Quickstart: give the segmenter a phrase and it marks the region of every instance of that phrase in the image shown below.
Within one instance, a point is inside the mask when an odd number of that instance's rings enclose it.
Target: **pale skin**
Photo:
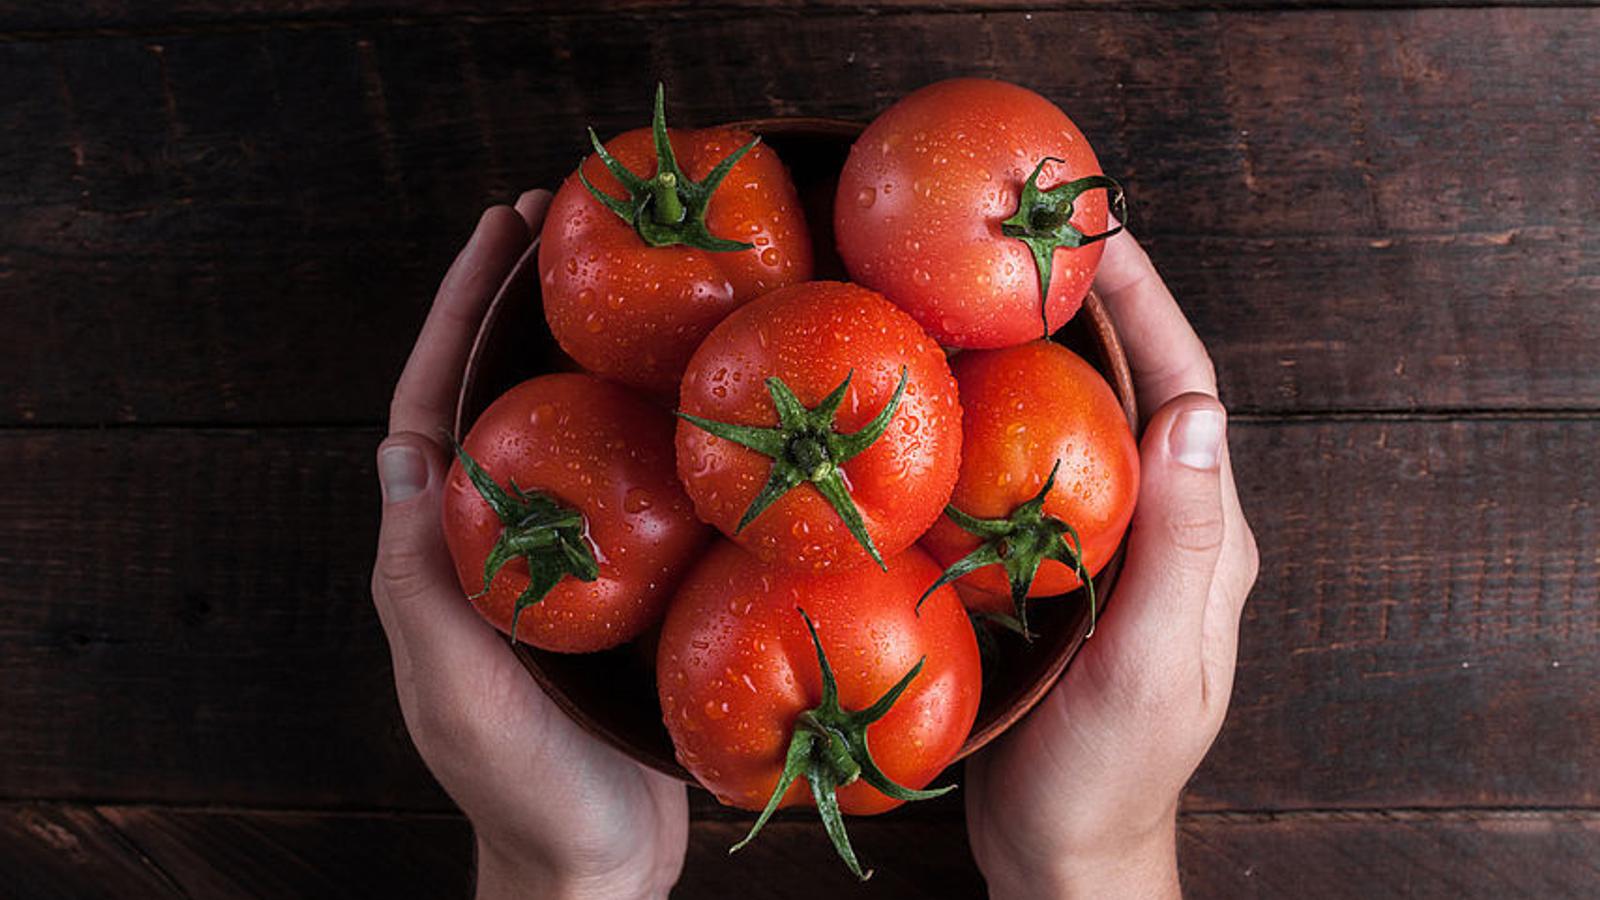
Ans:
[[[1135,240],[1121,234],[1110,240],[1096,283],[1126,342],[1147,426],[1141,448],[1143,481],[1124,572],[1097,632],[1059,684],[1024,721],[968,765],[965,790],[971,846],[994,898],[1179,896],[1175,849],[1178,796],[1221,727],[1231,688],[1240,613],[1258,568],[1255,544],[1235,494],[1212,367],[1203,347]],[[438,511],[449,457],[445,444],[465,356],[488,303],[541,224],[550,194],[531,190],[512,206],[489,209],[444,279],[390,404],[389,434],[377,453],[385,503],[371,591],[391,649],[397,692],[408,730],[430,770],[473,823],[477,849],[477,897],[665,898],[682,871],[688,833],[685,786],[638,764],[578,728],[529,678],[502,637],[466,604],[442,538]]]

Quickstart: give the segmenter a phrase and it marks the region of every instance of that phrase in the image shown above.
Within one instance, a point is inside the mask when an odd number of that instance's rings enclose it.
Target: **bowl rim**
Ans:
[[[537,258],[541,240],[537,233],[496,291],[480,322],[461,374],[453,420],[453,435],[463,441],[469,426],[469,402],[478,395],[478,381],[504,313],[527,289],[538,290]],[[982,749],[1023,718],[1044,698],[1076,657],[1089,633],[1089,616],[1082,613],[1062,628],[1065,639],[1058,641],[1050,661],[1009,706],[985,723],[975,723],[950,765]],[[531,647],[507,639],[517,659],[550,699],[582,728],[645,766],[692,784],[698,783],[674,758],[629,740],[578,704],[540,664]],[[1131,368],[1112,317],[1096,291],[1089,290],[1077,315],[1086,327],[1097,358],[1087,359],[1107,380],[1136,438],[1141,427]],[[862,123],[836,118],[801,116],[776,116],[738,120],[714,127],[742,129],[753,133],[854,140],[866,128]],[[1102,613],[1111,597],[1129,540],[1125,532],[1116,552],[1094,579]]]

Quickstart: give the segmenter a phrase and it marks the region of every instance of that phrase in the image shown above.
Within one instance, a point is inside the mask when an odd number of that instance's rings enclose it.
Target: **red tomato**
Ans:
[[[604,149],[633,176],[626,187],[597,154],[587,158],[553,198],[541,236],[539,264],[546,321],[564,351],[584,367],[607,378],[664,395],[675,390],[688,359],[708,331],[734,308],[772,289],[810,279],[813,263],[810,239],[794,184],[774,151],[759,144],[739,158],[723,179],[712,171],[752,141],[750,133],[726,128],[667,132],[673,159],[660,166],[651,128],[626,132],[606,144]],[[603,204],[583,182],[584,178],[610,200]],[[661,124],[661,99],[657,96],[657,123]]]
[[[503,632],[553,652],[594,652],[628,642],[657,621],[666,600],[710,533],[698,520],[672,471],[672,423],[668,414],[627,390],[583,374],[555,374],[528,380],[500,397],[476,421],[449,475],[444,493],[444,532],[463,587],[471,596],[485,591],[486,561],[499,549],[511,555],[492,576],[487,591],[473,600],[476,610]]]
[[[907,96],[877,117],[854,144],[842,173],[835,204],[835,228],[839,251],[853,280],[883,293],[910,313],[940,344],[968,348],[1001,348],[1052,332],[1075,314],[1092,281],[1103,249],[1096,241],[1107,234],[1107,191],[1120,200],[1122,190],[1104,176],[1089,143],[1070,119],[1050,101],[1022,87],[994,80],[958,79],[930,85]],[[1040,163],[1036,186],[1041,192],[1063,187],[1053,198],[1024,190]],[[1048,270],[1048,305],[1041,311],[1040,268]],[[1021,229],[1040,247],[1037,257],[1029,242],[1006,233]]]
[[[713,330],[691,360],[682,385],[677,443],[677,468],[699,515],[767,561],[813,569],[846,568],[884,559],[908,547],[938,517],[953,487],[960,457],[960,407],[945,355],[907,315],[873,291],[841,282],[813,282],[778,290],[737,310]]]
[[[852,814],[878,814],[903,803],[874,786],[875,771],[853,772],[865,758],[909,800],[952,761],[972,727],[980,698],[980,661],[974,633],[960,602],[948,586],[934,593],[917,614],[915,601],[939,570],[930,558],[915,547],[889,560],[887,572],[871,567],[848,573],[821,573],[766,565],[727,541],[719,541],[690,573],[672,602],[664,624],[657,659],[657,681],[662,713],[681,763],[724,804],[752,810],[816,803],[806,777],[815,771],[827,792],[836,791],[839,810]],[[818,725],[865,734],[865,744],[845,762],[830,756]],[[836,702],[830,707],[818,654],[801,609],[813,624],[837,684]],[[914,672],[882,717],[868,723],[847,714],[870,708]],[[861,875],[846,842],[838,849]],[[795,762],[793,744],[810,743]]]
[[[1019,586],[1023,596],[1064,595],[1082,584],[1075,568],[1061,560],[1077,555],[1076,541],[1058,523],[1072,527],[1081,543],[1081,560],[1090,573],[1098,573],[1114,554],[1130,522],[1139,490],[1138,446],[1111,386],[1087,362],[1059,344],[1040,340],[1001,350],[961,353],[953,362],[963,408],[963,456],[960,476],[950,502],[952,511],[982,520],[1006,520],[1030,505],[1055,470],[1055,481],[1043,498],[1040,520],[987,543],[1004,561],[979,567],[956,582],[969,606],[987,612],[1023,613],[1014,593]],[[981,547],[982,539],[946,515],[922,538],[922,545],[948,568]],[[1025,559],[1028,548],[1042,552]]]

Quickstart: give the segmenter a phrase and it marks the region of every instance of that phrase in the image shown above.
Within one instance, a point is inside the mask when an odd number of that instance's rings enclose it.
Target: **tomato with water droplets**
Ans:
[[[912,544],[939,516],[954,485],[960,458],[960,408],[945,354],[908,315],[876,293],[856,285],[834,282],[811,282],[775,291],[737,310],[713,330],[691,360],[682,383],[677,438],[677,469],[699,515],[766,561],[812,570],[878,564]]]
[[[906,96],[876,118],[854,144],[840,178],[834,211],[838,250],[853,280],[882,293],[907,311],[944,346],[997,349],[1051,333],[1075,315],[1093,279],[1103,249],[1097,241],[1108,235],[1108,205],[1121,206],[1122,189],[1104,175],[1088,141],[1065,113],[1044,97],[1017,85],[986,79],[957,79],[934,84]],[[1041,307],[1041,282],[1048,282],[1048,303]]]
[[[972,627],[952,588],[940,588],[916,612],[916,599],[940,570],[915,546],[887,560],[887,571],[872,567],[847,573],[803,571],[764,563],[727,541],[718,541],[686,578],[669,606],[657,653],[657,686],[664,720],[681,763],[725,804],[752,810],[816,803],[810,778],[848,814],[877,814],[928,794],[921,790],[955,758],[975,720],[981,689],[979,653]],[[862,873],[846,841],[840,851],[858,874]],[[820,656],[824,657],[835,687],[831,697]]]
[[[1124,411],[1109,385],[1089,363],[1058,343],[1037,340],[1003,350],[961,352],[952,362],[963,408],[963,459],[948,511],[920,541],[953,576],[969,606],[983,612],[1013,614],[1025,623],[1025,598],[1066,594],[1082,585],[1081,572],[1098,573],[1113,556],[1131,520],[1139,488],[1139,452]],[[962,572],[963,560],[980,564]]]
[[[812,246],[796,188],[775,151],[737,129],[666,130],[657,96],[657,128],[631,130],[609,141],[569,176],[553,199],[540,237],[538,261],[546,320],[562,349],[583,367],[606,378],[660,394],[673,392],[691,354],[710,329],[736,307],[770,290],[810,279],[813,267]]]
[[[673,474],[673,425],[669,413],[625,388],[583,374],[554,374],[528,380],[495,400],[474,423],[448,475],[443,500],[444,533],[462,585],[478,612],[499,630],[541,648],[561,652],[590,652],[624,644],[660,620],[671,593],[712,532],[696,519],[689,501]]]

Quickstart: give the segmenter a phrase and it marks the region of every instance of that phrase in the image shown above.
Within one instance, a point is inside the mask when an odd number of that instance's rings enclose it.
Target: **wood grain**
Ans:
[[[170,877],[187,898],[351,898],[388,897],[464,898],[470,896],[473,855],[471,829],[457,816],[332,815],[296,812],[265,813],[249,812],[177,811],[152,808],[108,807],[97,810],[105,821]]]
[[[137,4],[130,0],[91,0],[81,3],[48,5],[9,0],[0,4],[0,34],[11,32],[23,37],[46,37],[78,31],[148,31],[185,29],[335,25],[346,22],[438,20],[453,19],[524,21],[534,18],[601,17],[624,20],[641,15],[657,19],[688,16],[765,15],[784,20],[801,15],[930,11],[1002,12],[1025,8],[1035,12],[1123,10],[1158,11],[1301,10],[1395,8],[1374,0],[1062,0],[1036,0],[1025,5],[1014,0],[876,0],[870,4],[846,0],[607,0],[585,3],[574,0],[510,0],[506,2],[427,0],[167,0]],[[1593,6],[1592,0],[1500,0],[1498,7]],[[1482,6],[1480,0],[1407,0],[1403,7],[1419,9]]]
[[[1600,893],[1600,816],[1593,811],[1488,813],[1473,811],[1432,813],[1394,812],[1280,816],[1203,816],[1187,818],[1180,823],[1180,856],[1186,896],[1230,898],[1406,898],[1410,900],[1454,900],[1458,898],[1582,898]]]
[[[460,817],[30,805],[0,809],[0,879],[12,886],[15,900],[70,898],[233,898],[418,896],[465,897],[471,881],[471,836]],[[1591,811],[1318,813],[1286,816],[1188,815],[1180,821],[1179,851],[1186,896],[1193,898],[1432,898],[1581,897],[1600,889],[1600,816]],[[826,896],[888,898],[973,897],[983,892],[960,822],[903,821],[892,816],[850,823],[859,850],[876,871],[870,883],[861,886],[841,867],[816,823],[775,821],[758,840],[731,858],[725,848],[742,835],[742,825],[726,822],[694,822],[684,871],[675,898],[747,897],[780,900]]]
[[[326,27],[0,41],[0,315],[11,325],[0,336],[0,424],[343,424],[376,422],[437,278],[483,205],[559,178],[579,155],[585,122],[608,134],[641,123],[649,82],[666,79],[678,123],[800,112],[866,118],[912,87],[960,72],[1021,79],[1062,102],[1094,139],[1107,169],[1125,177],[1136,203],[1136,225],[1215,351],[1228,398],[1242,411],[1593,409],[1599,392],[1600,197],[1587,178],[1600,151],[1600,123],[1589,108],[1600,10],[1568,9],[1336,13],[902,12],[765,17],[650,14],[632,28],[596,15],[487,22],[350,22]]]
[[[124,900],[128,898],[181,898],[177,884],[138,850],[93,807],[33,804],[0,807],[0,884],[5,884],[7,896],[20,900]]]
[[[417,810],[449,808],[412,753],[395,711],[384,645],[365,591],[377,512],[370,457],[378,435],[362,430],[197,431],[176,429],[0,433],[13,484],[0,505],[0,653],[8,688],[0,713],[0,798]],[[1465,421],[1243,422],[1233,428],[1243,498],[1263,548],[1263,575],[1246,614],[1239,680],[1229,725],[1191,789],[1188,808],[1226,810],[1406,806],[1600,806],[1600,696],[1592,690],[1600,673],[1600,486],[1592,464],[1600,420],[1481,420]]]

